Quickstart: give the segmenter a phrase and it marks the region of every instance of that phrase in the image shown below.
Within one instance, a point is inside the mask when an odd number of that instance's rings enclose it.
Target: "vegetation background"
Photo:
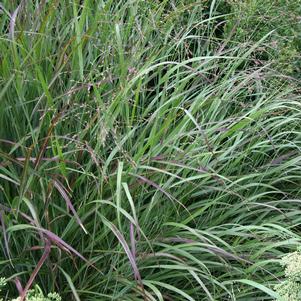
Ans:
[[[154,300],[273,300],[279,298],[273,287],[285,276],[279,263],[284,255],[295,251],[300,244],[301,116],[300,90],[301,0],[247,0],[243,1],[175,0],[146,1],[138,0],[55,0],[25,1],[7,0],[0,4],[0,216],[1,234],[0,275],[8,280],[8,288],[0,293],[5,300],[21,295],[36,283],[46,293],[56,291],[66,300],[120,300],[125,301]]]

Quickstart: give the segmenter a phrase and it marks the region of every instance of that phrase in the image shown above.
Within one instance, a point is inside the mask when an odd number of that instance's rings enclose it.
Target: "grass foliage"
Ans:
[[[15,297],[18,290],[23,299],[33,283],[38,283],[44,292],[58,291],[63,300],[181,301],[214,300],[272,300],[279,297],[273,289],[283,275],[279,262],[283,255],[294,251],[300,244],[300,188],[301,108],[297,82],[275,70],[269,60],[257,63],[263,46],[270,38],[269,30],[247,43],[236,34],[230,2],[185,0],[163,1],[114,0],[100,1],[86,0],[80,1],[3,1],[0,23],[1,32],[0,55],[0,220],[1,224],[0,275],[8,278],[8,289],[4,296]]]
[[[233,34],[234,40],[252,44],[257,41],[265,34],[272,33],[261,47],[261,51],[257,54],[257,64],[263,61],[268,62],[274,69],[283,74],[300,79],[300,75],[301,67],[300,63],[301,37],[301,24],[300,20],[301,10],[301,0],[268,0],[264,1],[260,0],[251,0],[245,1],[229,0],[224,8],[226,10],[233,13],[230,19],[232,20],[226,24],[227,29],[230,33],[233,28],[235,28]]]

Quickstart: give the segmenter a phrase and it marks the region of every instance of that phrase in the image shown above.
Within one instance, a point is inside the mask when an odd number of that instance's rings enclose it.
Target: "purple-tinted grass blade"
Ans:
[[[55,244],[59,246],[60,248],[60,246],[74,254],[86,262],[88,262],[86,258],[85,258],[78,252],[68,244],[62,239],[58,236],[52,232],[48,230],[40,228],[39,231],[40,231]]]
[[[162,240],[169,242],[177,243],[177,242],[181,243],[192,244],[197,242],[195,240],[179,237],[168,237],[170,238],[165,238]]]
[[[132,269],[134,273],[134,277],[138,282],[142,290],[142,292],[144,296],[144,300],[147,300],[147,297],[145,293],[143,284],[141,276],[137,265],[136,258],[131,251],[124,237],[120,231],[118,230],[116,226],[107,220],[108,219],[103,218],[103,222],[110,228],[119,241],[123,248],[130,262]]]
[[[90,266],[97,270],[98,272],[102,273],[94,264],[87,259],[72,247],[68,244],[62,239],[57,235],[50,231],[42,228],[38,228],[38,231],[40,231],[50,240],[59,247],[63,249],[68,251],[68,252],[72,253],[84,261]]]
[[[58,180],[54,180],[54,185],[55,187],[59,192],[65,201],[68,208],[70,209],[74,216],[76,220],[79,225],[83,230],[85,233],[86,234],[88,233],[84,226],[83,225],[74,207],[73,206],[71,201],[65,190],[61,184]]]
[[[288,153],[278,157],[274,159],[270,162],[270,165],[274,166],[277,165],[281,164],[284,161],[291,158],[292,157],[298,153],[298,152],[294,150],[295,151],[288,152]]]
[[[157,184],[149,179],[143,176],[139,175],[134,175],[137,177],[143,182],[156,188],[157,189],[169,198],[169,199],[173,200],[173,197],[161,187]]]
[[[111,224],[112,230],[119,241],[123,247],[127,256],[128,257],[132,267],[134,274],[135,279],[141,281],[141,278],[140,273],[137,266],[136,259],[133,255],[125,239],[118,229],[117,229],[115,225]]]
[[[24,301],[27,293],[31,286],[39,271],[43,265],[45,261],[48,257],[50,253],[51,248],[51,244],[49,240],[46,240],[45,243],[44,252],[42,256],[37,264],[28,281],[20,297],[20,301]]]
[[[135,239],[134,226],[131,222],[130,224],[130,233],[131,247],[131,251],[134,258],[136,258],[136,243]]]
[[[14,280],[16,287],[20,296],[23,294],[23,288],[20,280],[17,276]]]

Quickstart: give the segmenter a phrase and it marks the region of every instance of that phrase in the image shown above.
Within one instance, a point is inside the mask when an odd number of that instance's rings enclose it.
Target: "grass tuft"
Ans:
[[[265,1],[258,0],[239,5],[233,1],[122,1],[66,1],[5,1],[0,6],[1,17],[0,24],[0,222],[2,243],[0,250],[0,275],[9,281],[0,296],[9,300],[19,295],[22,299],[34,284],[38,284],[40,292],[58,291],[63,300],[181,301],[216,300],[272,300],[280,297],[274,288],[284,275],[279,263],[285,254],[294,252],[300,245],[300,210],[301,114],[299,78],[296,74],[295,46],[291,48],[288,69],[284,68],[282,50],[280,57],[269,48],[275,39],[289,48],[285,38],[296,31],[253,27],[257,10],[262,11]],[[238,12],[243,10],[248,17],[239,19]],[[274,17],[276,6],[271,13],[264,11],[270,19]]]

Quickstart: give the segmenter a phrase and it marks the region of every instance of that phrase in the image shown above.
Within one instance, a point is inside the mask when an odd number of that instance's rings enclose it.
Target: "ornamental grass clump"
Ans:
[[[280,296],[279,301],[301,301],[301,251],[297,251],[289,254],[281,259],[281,266],[285,266],[285,274],[286,280],[276,286],[275,289]]]
[[[0,0],[0,275],[15,279],[18,291],[37,283],[46,293],[55,288],[63,300],[100,301],[224,301],[275,300],[279,296],[274,290],[275,280],[281,273],[274,260],[294,251],[301,245],[301,172],[301,98],[299,82],[282,73],[282,66],[270,45],[277,36],[269,31],[284,20],[280,10],[270,17],[273,21],[264,32],[257,21],[240,14],[246,4],[260,1],[238,1],[237,21],[228,21],[233,15],[225,0],[208,1],[192,0],[154,1],[128,0],[78,1],[62,0],[32,1]],[[13,282],[9,281],[1,296],[6,301],[18,297]],[[256,17],[258,10],[247,9]],[[260,12],[267,0],[261,0]]]

